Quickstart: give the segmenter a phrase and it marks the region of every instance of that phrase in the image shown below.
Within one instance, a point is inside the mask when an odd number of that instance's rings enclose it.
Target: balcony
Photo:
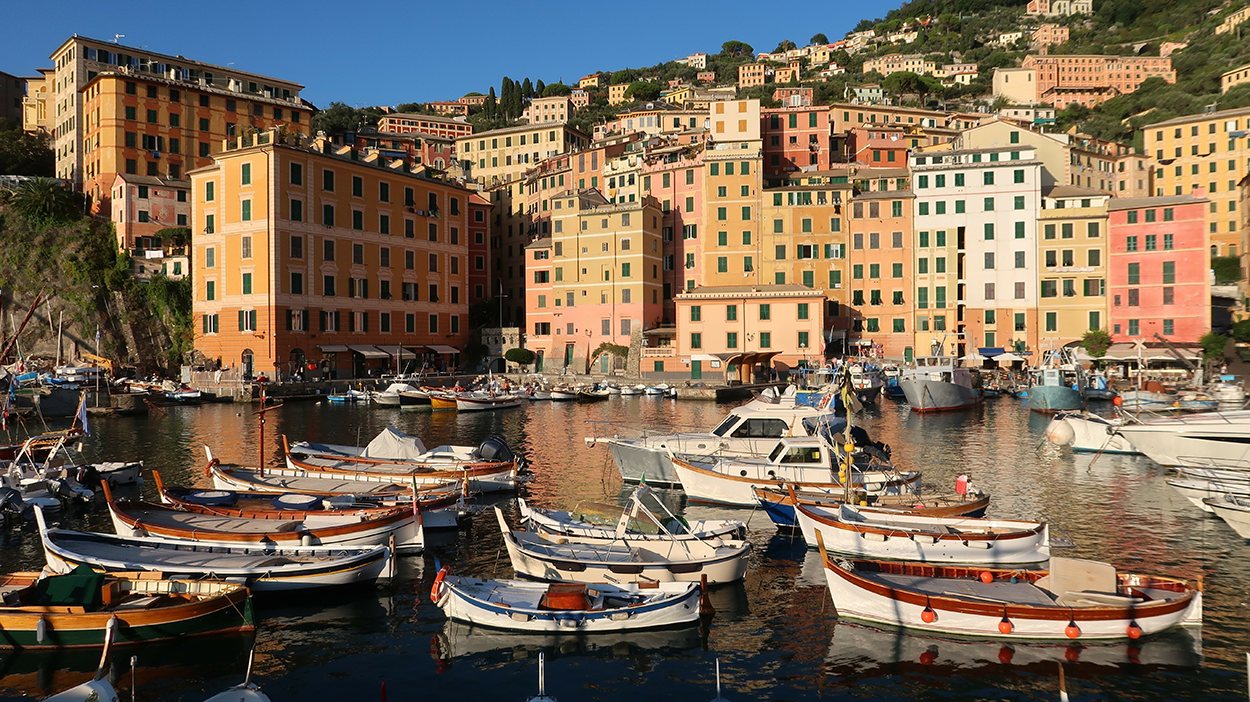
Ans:
[[[642,352],[643,358],[663,358],[674,357],[678,354],[675,346],[660,346],[658,347],[643,347]]]

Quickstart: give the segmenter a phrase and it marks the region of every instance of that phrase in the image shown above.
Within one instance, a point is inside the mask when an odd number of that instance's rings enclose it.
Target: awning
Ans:
[[[1005,353],[1005,349],[1000,347],[984,347],[978,349],[979,354],[988,358],[992,358],[998,355]]]
[[[332,345],[318,345],[318,348],[324,353],[337,353],[346,352],[350,349],[345,345]]]
[[[359,353],[366,358],[389,358],[390,354],[380,350],[377,347],[369,345],[353,345],[348,348],[355,353]]]
[[[432,344],[425,347],[438,354],[456,354],[460,353],[460,350],[454,347],[443,345],[434,345]]]
[[[407,358],[415,358],[415,354],[411,351],[402,347],[395,345],[380,345],[375,347],[392,357],[397,356],[402,359]]]

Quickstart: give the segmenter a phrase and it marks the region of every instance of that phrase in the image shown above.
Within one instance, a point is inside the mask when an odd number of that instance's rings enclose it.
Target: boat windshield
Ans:
[[[735,415],[731,414],[724,419],[721,424],[714,429],[712,433],[717,436],[724,436],[740,419]]]
[[[574,519],[596,526],[614,530],[625,509],[619,505],[591,502],[580,502],[571,513]],[[627,529],[630,533],[653,535],[661,533],[659,526],[652,518],[645,514],[639,514],[628,521]]]

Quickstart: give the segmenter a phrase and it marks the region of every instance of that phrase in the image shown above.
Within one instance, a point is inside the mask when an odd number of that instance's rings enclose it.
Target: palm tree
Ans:
[[[48,178],[37,178],[23,181],[13,193],[12,206],[17,213],[32,221],[51,222],[77,219],[81,213],[81,202],[79,197],[56,180]]]

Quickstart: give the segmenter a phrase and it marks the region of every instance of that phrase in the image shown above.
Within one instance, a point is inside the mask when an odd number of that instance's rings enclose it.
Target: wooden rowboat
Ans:
[[[1048,570],[1016,570],[863,560],[832,561],[820,544],[824,572],[838,616],[952,635],[1006,639],[1043,639],[1076,640],[1139,638],[1178,625],[1200,624],[1202,616],[1201,582],[1145,575],[1117,573],[1112,565],[1079,559],[1051,558]]]
[[[412,507],[398,507],[379,515],[257,519],[205,514],[180,510],[167,505],[143,502],[119,502],[114,500],[108,487],[104,486],[106,499],[115,531],[122,536],[175,539],[234,545],[267,543],[279,546],[359,545],[387,545],[393,542],[396,553],[419,553],[424,547],[423,529]]]
[[[983,517],[991,500],[989,494],[971,495],[948,494],[888,495],[868,495],[860,491],[852,492],[852,498],[857,505],[863,502],[876,509],[886,509],[898,513],[918,513],[940,517]],[[754,487],[753,492],[756,501],[778,527],[794,529],[798,527],[792,498],[786,487],[776,488]],[[795,494],[799,502],[806,505],[835,506],[845,501],[844,491],[796,491]]]
[[[157,573],[123,573],[107,575],[83,566],[68,574],[41,578],[39,573],[16,573],[0,576],[0,590],[5,604],[0,605],[0,649],[50,649],[104,646],[109,621],[114,619],[114,646],[166,640],[184,640],[191,636],[254,631],[254,622],[249,592],[244,586],[228,582],[167,580]]]
[[[332,475],[366,475],[403,484],[415,481],[419,484],[461,479],[469,481],[472,489],[482,492],[508,491],[516,489],[520,462],[515,459],[504,461],[438,462],[412,461],[355,457],[328,458],[300,453],[287,446],[284,438],[287,468],[293,471]]]
[[[42,511],[37,509],[36,517],[49,572],[65,574],[83,565],[105,572],[152,572],[190,579],[222,579],[244,583],[254,591],[285,591],[345,586],[374,581],[391,573],[390,553],[386,546],[364,547],[300,547],[278,548],[268,545],[230,546],[72,531],[47,527]]]
[[[367,499],[389,499],[411,495],[412,485],[373,476],[312,473],[271,468],[263,470],[235,465],[210,463],[206,471],[217,489],[276,493],[295,493],[327,497],[342,496],[354,496]],[[454,481],[417,484],[417,493],[459,491],[459,483]]]

